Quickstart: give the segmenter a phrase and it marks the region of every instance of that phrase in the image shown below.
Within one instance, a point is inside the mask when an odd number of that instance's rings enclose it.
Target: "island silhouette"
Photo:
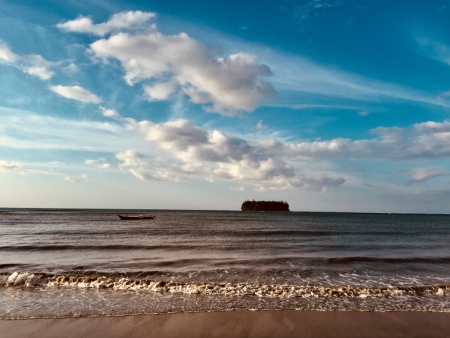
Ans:
[[[289,205],[287,202],[283,201],[259,201],[251,200],[253,201],[246,200],[248,201],[243,202],[241,208],[242,211],[257,212],[271,212],[290,211],[289,209]]]

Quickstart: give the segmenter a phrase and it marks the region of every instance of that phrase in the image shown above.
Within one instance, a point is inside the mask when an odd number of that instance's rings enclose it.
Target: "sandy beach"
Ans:
[[[82,337],[86,338],[93,337],[434,337],[448,337],[450,333],[450,313],[410,312],[327,312],[282,310],[284,311],[242,311],[202,313],[187,313],[156,315],[146,315],[113,317],[46,319],[8,320],[0,320],[0,337],[19,337]]]

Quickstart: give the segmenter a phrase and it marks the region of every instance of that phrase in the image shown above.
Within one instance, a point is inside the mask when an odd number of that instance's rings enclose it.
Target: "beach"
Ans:
[[[332,312],[283,310],[279,311],[255,311],[241,310],[239,311],[200,313],[186,313],[155,315],[145,315],[110,317],[9,320],[0,320],[0,336],[12,338],[19,337],[64,337],[68,338],[75,337],[196,337],[434,337],[448,337],[450,333],[450,313],[410,312]]]

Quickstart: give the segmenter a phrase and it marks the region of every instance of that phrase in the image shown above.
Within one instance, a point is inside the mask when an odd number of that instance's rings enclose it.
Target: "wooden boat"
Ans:
[[[156,217],[153,215],[118,215],[118,217],[122,220],[142,220],[153,219]]]

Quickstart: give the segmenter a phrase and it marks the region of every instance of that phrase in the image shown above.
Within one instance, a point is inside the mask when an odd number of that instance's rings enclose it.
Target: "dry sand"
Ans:
[[[48,319],[0,320],[0,337],[12,338],[17,337],[81,337],[85,338],[94,337],[434,337],[450,337],[450,313],[410,312],[333,312],[299,311],[286,310],[280,311],[242,311],[202,313],[188,313],[157,315],[146,315],[115,317]]]

